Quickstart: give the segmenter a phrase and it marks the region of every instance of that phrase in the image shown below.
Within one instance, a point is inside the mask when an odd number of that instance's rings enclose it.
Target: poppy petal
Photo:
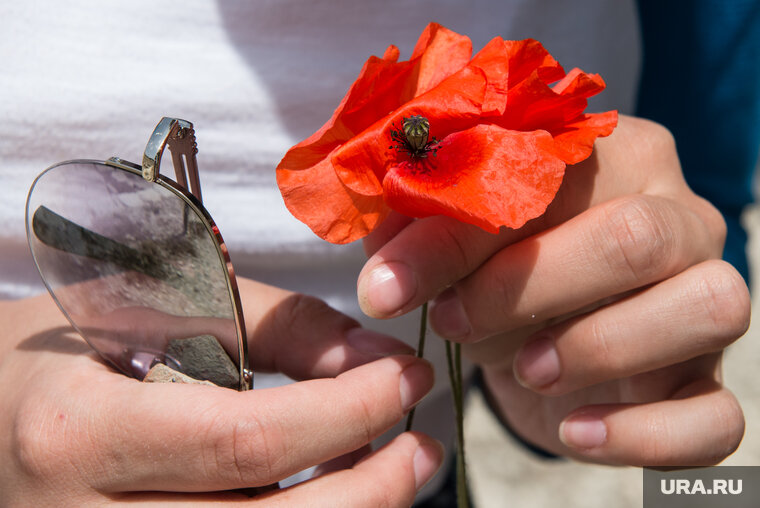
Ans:
[[[320,237],[332,243],[342,244],[351,242],[365,236],[384,220],[390,210],[383,200],[382,195],[364,196],[357,194],[344,186],[338,179],[328,159],[324,159],[316,164],[302,171],[277,170],[277,182],[287,207],[294,216],[309,226],[312,231]]]
[[[569,164],[575,164],[584,160],[591,155],[596,138],[609,136],[617,125],[618,116],[617,111],[608,111],[608,112],[583,115],[573,122],[567,123],[562,130],[554,133],[555,152],[564,161]]]
[[[419,38],[410,59],[411,62],[419,58],[417,82],[414,97],[418,96],[437,86],[443,79],[457,72],[469,63],[472,51],[472,44],[469,38],[447,29],[436,23],[430,23],[425,29]]]
[[[554,136],[565,134],[556,153],[571,165],[589,156],[596,137],[608,135],[616,123],[611,114],[601,118],[593,119],[583,113],[587,105],[587,98],[603,90],[605,86],[604,81],[597,75],[587,74],[578,69],[574,69],[552,88],[548,87],[536,72],[509,91],[507,112],[494,122],[505,128],[527,131],[538,129],[546,130]],[[611,128],[602,126],[611,122]],[[576,147],[572,144],[576,142],[581,144]]]
[[[480,70],[485,74],[488,83],[483,109],[483,114],[496,113],[500,115],[504,114],[507,103],[507,91],[512,88],[535,72],[543,83],[547,84],[562,78],[565,74],[561,66],[538,41],[531,39],[518,41],[504,40],[498,37],[493,39],[479,52],[475,55],[469,65]]]
[[[415,48],[413,58],[408,61],[397,62],[399,51],[394,45],[389,46],[382,59],[374,56],[368,59],[357,78],[329,120],[314,134],[291,149],[300,152],[297,157],[306,162],[305,166],[291,169],[301,169],[317,162],[337,146],[364,130],[377,120],[438,83],[467,64],[471,53],[471,44],[469,38],[455,33],[435,23],[431,23],[422,34]]]
[[[323,238],[335,243],[349,242],[370,233],[388,214],[391,208],[414,217],[444,214],[496,233],[501,226],[516,228],[544,212],[558,190],[567,164],[574,164],[590,156],[596,138],[610,134],[618,121],[616,111],[586,115],[587,98],[605,89],[601,77],[574,69],[565,74],[558,62],[536,40],[508,41],[496,37],[468,62],[472,48],[469,39],[432,22],[422,33],[409,61],[399,62],[399,49],[390,45],[381,58],[371,57],[329,121],[313,135],[289,150],[277,168],[277,179],[288,209]],[[407,144],[401,132],[403,119],[418,114],[430,121],[429,144],[421,153]]]
[[[400,52],[398,48],[394,45],[389,45],[384,54],[382,59],[387,61],[396,62],[400,56]]]
[[[373,195],[383,192],[381,183],[389,164],[389,160],[395,158],[397,150],[391,147],[394,143],[390,135],[392,127],[400,128],[403,117],[409,117],[416,114],[422,114],[431,120],[430,136],[441,138],[452,132],[465,129],[477,124],[481,114],[486,81],[483,74],[468,67],[447,78],[432,90],[408,102],[390,115],[384,117],[370,127],[341,146],[333,155],[332,162],[341,181],[355,192],[366,195]]]
[[[533,39],[503,41],[504,49],[508,56],[509,74],[508,87],[513,87],[526,79],[535,71],[543,83],[549,84],[562,78],[566,74],[558,61],[550,54],[540,42]]]
[[[507,130],[495,125],[482,124],[446,137],[435,155],[429,154],[427,158],[402,161],[390,169],[384,179],[385,199],[389,206],[400,213],[414,217],[422,217],[442,214],[480,227],[495,234],[501,226],[519,228],[529,220],[542,214],[559,189],[566,164],[553,153],[554,145],[551,135],[544,131],[523,132]]]

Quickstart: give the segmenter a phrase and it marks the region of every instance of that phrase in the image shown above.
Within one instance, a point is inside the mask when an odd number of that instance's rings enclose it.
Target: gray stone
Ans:
[[[219,386],[237,389],[240,383],[238,369],[216,338],[210,335],[201,335],[193,338],[171,340],[166,353],[168,358],[175,361],[177,365],[175,369],[193,378],[201,380],[207,380]]]
[[[209,381],[203,381],[192,378],[180,372],[176,371],[165,365],[158,363],[150,369],[143,380],[143,382],[150,383],[168,383],[191,384],[199,384],[213,386],[218,386]]]

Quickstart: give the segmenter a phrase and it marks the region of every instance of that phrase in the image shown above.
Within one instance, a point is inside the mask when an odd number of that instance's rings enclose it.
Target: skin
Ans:
[[[0,429],[0,504],[4,506],[72,506],[146,504],[281,506],[409,506],[419,488],[435,474],[444,455],[440,444],[421,433],[405,433],[373,453],[367,443],[399,421],[433,386],[432,366],[409,355],[409,347],[392,338],[361,329],[357,323],[318,300],[246,280],[239,280],[251,347],[257,351],[253,367],[258,371],[280,371],[302,381],[284,387],[243,392],[201,385],[145,384],[119,374],[104,364],[71,328],[49,296],[0,303],[0,322],[6,323],[0,350]],[[316,478],[301,484],[253,498],[238,492],[219,491],[269,485],[305,468],[323,463]]]
[[[641,119],[622,117],[612,136],[598,140],[592,158],[568,168],[561,190],[545,214],[517,230],[503,230],[497,236],[441,216],[415,221],[396,215],[364,241],[369,258],[357,281],[362,310],[373,317],[387,318],[408,312],[431,299],[430,324],[442,336],[464,344],[463,350],[483,371],[488,388],[501,416],[521,437],[550,452],[601,463],[659,466],[715,464],[734,451],[743,437],[744,421],[739,403],[721,383],[721,351],[747,330],[750,316],[749,291],[735,268],[720,260],[725,238],[725,223],[715,208],[690,190],[683,178],[672,135],[663,127]]]

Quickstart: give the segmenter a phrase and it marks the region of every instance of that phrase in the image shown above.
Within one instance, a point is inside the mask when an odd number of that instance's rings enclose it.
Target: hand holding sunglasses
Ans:
[[[248,280],[236,281],[218,230],[201,204],[192,124],[164,118],[151,138],[142,167],[118,159],[61,163],[50,168],[36,180],[28,200],[28,234],[35,261],[62,314],[47,295],[0,305],[0,387],[0,427],[10,430],[0,435],[0,505],[78,505],[144,501],[209,504],[214,501],[234,501],[271,506],[301,506],[316,502],[334,506],[409,505],[418,489],[434,474],[443,456],[438,444],[420,433],[404,434],[369,456],[368,443],[400,420],[432,386],[432,371],[427,363],[404,354],[410,350],[402,342],[368,331],[318,300]],[[226,382],[215,382],[238,390],[191,384],[151,384],[136,382],[154,365],[161,362],[180,372],[212,357],[225,366]],[[325,474],[287,489],[271,491],[251,499],[232,489],[265,487],[318,463]],[[277,388],[250,391],[250,371],[280,371],[301,382]],[[175,182],[159,174],[160,155],[166,145],[182,175]],[[197,340],[211,344],[215,355],[187,361],[183,343]],[[81,334],[107,363],[90,354]],[[201,380],[206,374],[195,371],[190,376]],[[245,351],[252,350],[250,366]]]

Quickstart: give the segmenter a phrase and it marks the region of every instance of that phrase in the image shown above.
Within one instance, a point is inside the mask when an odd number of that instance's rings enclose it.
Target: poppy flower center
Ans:
[[[431,152],[436,155],[438,140],[434,137],[429,141],[430,124],[426,117],[419,115],[414,115],[408,118],[402,117],[402,128],[398,129],[393,125],[390,132],[392,141],[397,144],[388,147],[401,152],[405,152],[413,158],[426,158],[428,153]]]

